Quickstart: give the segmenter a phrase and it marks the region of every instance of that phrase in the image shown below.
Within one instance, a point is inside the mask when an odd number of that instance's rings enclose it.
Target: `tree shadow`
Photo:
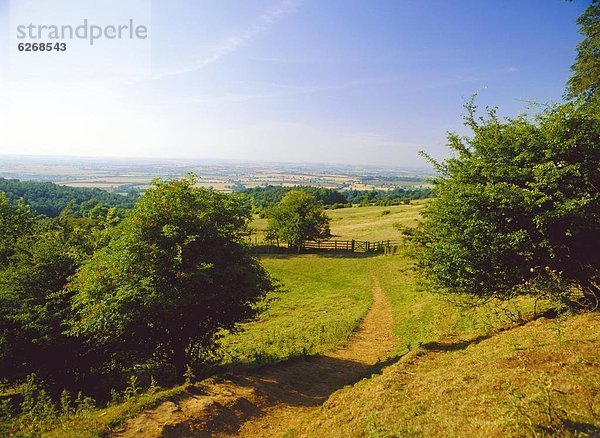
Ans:
[[[241,386],[253,388],[267,397],[269,401],[276,404],[283,403],[292,406],[301,406],[308,407],[320,405],[334,392],[359,380],[369,367],[362,363],[355,361],[324,356],[311,356],[303,358],[293,359],[276,365],[263,367],[231,378],[233,382]]]
[[[582,433],[592,437],[600,437],[600,427],[597,425],[589,423],[574,421],[567,419],[562,419],[561,422],[563,427],[568,431],[572,433]]]
[[[281,405],[296,407],[316,407],[321,405],[335,392],[364,378],[380,373],[386,367],[398,361],[403,356],[394,356],[386,360],[370,365],[356,361],[323,355],[291,359],[277,364],[264,366],[260,368],[233,375],[226,375],[222,377],[237,386],[250,389],[264,401],[259,407],[240,396],[233,406],[219,406],[217,412],[212,416],[213,420],[202,429],[200,436],[204,434],[223,433],[236,434],[247,420],[263,416],[270,407]]]
[[[477,344],[501,333],[507,331],[520,327],[541,318],[554,319],[558,317],[559,313],[554,309],[550,309],[540,314],[535,315],[530,318],[521,320],[510,325],[492,330],[490,332],[468,339],[463,339],[455,342],[449,341],[438,341],[430,342],[420,345],[423,348],[429,351],[438,352],[444,352],[464,350],[471,345],[477,345]]]
[[[385,253],[381,252],[352,252],[340,250],[337,251],[333,250],[324,250],[313,249],[309,250],[304,250],[299,253],[294,251],[275,253],[266,253],[254,254],[258,257],[265,258],[292,259],[306,254],[314,255],[325,258],[370,258],[379,256]]]

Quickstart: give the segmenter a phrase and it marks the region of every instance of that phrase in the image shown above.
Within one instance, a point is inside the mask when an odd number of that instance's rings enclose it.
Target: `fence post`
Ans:
[[[366,241],[366,252],[369,252],[370,250],[370,241]]]
[[[355,241],[356,240],[352,239],[351,244],[351,251],[354,252],[355,250]]]

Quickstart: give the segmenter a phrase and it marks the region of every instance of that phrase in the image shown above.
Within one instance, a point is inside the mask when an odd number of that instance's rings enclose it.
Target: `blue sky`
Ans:
[[[527,101],[547,102],[560,100],[575,54],[575,45],[581,40],[575,21],[590,1],[535,0],[351,1],[332,0],[156,1],[132,0],[132,7],[144,9],[138,18],[148,21],[150,39],[140,46],[111,45],[107,42],[55,56],[21,58],[15,53],[1,63],[0,112],[3,121],[0,153],[216,158],[250,160],[341,163],[416,166],[424,164],[417,154],[421,148],[438,157],[445,155],[445,138],[447,130],[461,130],[462,103],[474,92],[479,93],[478,103],[498,106],[502,115],[513,115],[527,108]],[[8,18],[22,2],[33,3],[37,0],[0,1],[6,45],[16,20]],[[54,2],[67,11],[70,21],[99,18],[83,7],[84,1]],[[101,18],[109,21],[115,8],[131,0],[115,3],[107,2]],[[100,68],[85,68],[98,59],[112,59]],[[134,58],[143,69],[124,69]]]

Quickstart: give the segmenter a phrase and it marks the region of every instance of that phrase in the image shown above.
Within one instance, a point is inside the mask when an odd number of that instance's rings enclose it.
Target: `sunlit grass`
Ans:
[[[600,409],[600,315],[589,313],[559,320],[543,318],[488,337],[454,338],[437,344],[426,344],[412,351],[381,374],[334,394],[322,408],[306,419],[301,436],[319,436],[325,431],[331,437],[390,436],[596,436],[600,430],[600,422],[597,415]]]
[[[387,206],[373,206],[344,208],[332,210],[326,210],[326,214],[331,218],[331,227],[332,239],[347,240],[377,241],[388,240],[399,240],[401,236],[395,224],[406,226],[415,226],[420,216],[420,212],[429,200],[415,200],[409,205]],[[252,239],[261,242],[264,238],[264,232],[268,225],[267,219],[256,216],[251,224],[253,230]]]
[[[472,308],[458,306],[424,288],[404,247],[395,255],[367,257],[327,254],[263,256],[261,260],[270,273],[282,283],[282,290],[271,295],[271,306],[258,320],[242,325],[242,332],[226,335],[222,341],[222,366],[231,369],[281,361],[298,356],[318,354],[340,347],[349,339],[370,306],[374,277],[391,300],[397,344],[396,355],[408,354],[384,373],[334,395],[334,399],[304,425],[309,436],[361,436],[391,436],[409,434],[478,434],[479,430],[496,436],[507,430],[514,434],[533,434],[535,425],[566,431],[560,416],[564,410],[567,421],[589,425],[594,423],[591,412],[600,412],[600,391],[589,392],[600,385],[600,353],[591,347],[596,341],[600,322],[597,315],[581,316],[561,322],[542,320],[490,337],[499,328],[511,327],[511,321],[496,304]],[[142,394],[107,408],[89,410],[77,415],[64,416],[37,424],[25,424],[21,431],[43,430],[45,436],[98,436],[139,412],[185,392],[183,385],[151,394]],[[411,206],[354,208],[330,211],[333,232],[341,238],[385,240],[400,236],[393,224],[415,224],[422,202]],[[533,310],[533,300],[521,299],[511,304],[514,315],[530,318]],[[544,415],[543,402],[544,388],[551,393],[550,404],[557,408],[553,416]],[[458,345],[457,349],[431,351],[431,343]]]
[[[243,326],[243,332],[227,336],[222,340],[222,350],[225,355],[225,363],[268,363],[302,355],[322,353],[344,344],[351,335],[370,306],[371,299],[372,277],[370,273],[370,264],[368,258],[352,257],[338,257],[323,255],[295,255],[290,257],[282,256],[271,256],[261,258],[263,263],[275,278],[282,282],[282,291],[272,294],[271,308],[256,321]]]

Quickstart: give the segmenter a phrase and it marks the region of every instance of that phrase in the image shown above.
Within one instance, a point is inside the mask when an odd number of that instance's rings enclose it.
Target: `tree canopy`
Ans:
[[[269,215],[269,223],[266,235],[271,239],[280,239],[286,242],[291,246],[299,249],[303,247],[303,241],[323,239],[330,237],[329,218],[325,213],[321,204],[312,195],[300,190],[292,190],[286,194],[278,205],[270,210]]]
[[[565,295],[575,287],[583,292],[590,304],[597,305],[600,297],[600,198],[600,121],[597,101],[592,104],[575,101],[551,107],[531,120],[524,116],[501,121],[493,109],[487,111],[487,117],[478,117],[473,102],[467,105],[466,125],[473,131],[470,138],[449,134],[449,145],[455,156],[437,164],[440,175],[434,181],[435,199],[425,213],[422,231],[412,236],[421,242],[420,262],[436,285],[443,290],[485,297],[494,296],[504,298],[521,293],[547,293],[553,290]]]
[[[478,116],[473,99],[466,106],[465,125],[472,131],[471,136],[448,135],[448,144],[454,156],[439,163],[432,161],[440,174],[434,181],[434,200],[424,214],[424,222],[419,230],[405,230],[405,234],[417,244],[420,264],[437,289],[452,293],[465,293],[479,297],[509,298],[519,294],[533,294],[560,300],[564,304],[600,308],[600,162],[600,96],[597,88],[600,75],[600,4],[594,0],[577,22],[586,39],[577,47],[578,54],[568,86],[569,101],[549,106],[532,119],[526,115],[501,120],[494,109],[488,109],[485,117]]]
[[[57,217],[69,204],[72,215],[100,217],[106,214],[109,208],[114,207],[121,212],[128,209],[132,208],[138,196],[137,192],[131,192],[126,195],[122,195],[95,188],[68,187],[49,182],[29,181],[22,181],[15,179],[0,178],[0,192],[4,193],[9,203],[16,206],[20,199],[33,210],[48,217]]]
[[[196,178],[190,177],[185,179],[165,182],[155,181],[152,186],[140,199],[129,215],[116,228],[114,238],[104,247],[97,251],[81,267],[70,286],[74,293],[74,317],[71,333],[101,344],[110,345],[112,350],[121,352],[120,361],[158,359],[173,364],[181,378],[186,364],[191,363],[203,350],[213,347],[216,332],[222,329],[233,329],[237,323],[254,317],[258,311],[257,304],[273,287],[269,276],[257,260],[250,255],[242,242],[251,213],[236,197],[195,186]]]
[[[69,328],[68,321],[71,311],[71,295],[66,289],[70,276],[74,274],[81,261],[93,250],[97,235],[94,231],[99,223],[88,219],[70,217],[67,209],[64,214],[54,219],[25,218],[20,225],[20,235],[7,238],[4,234],[1,240],[6,248],[6,242],[11,242],[10,253],[0,268],[0,369],[2,378],[23,378],[30,372],[59,383],[69,388],[88,370],[84,364],[85,352],[81,341],[64,333]],[[16,214],[27,214],[23,207],[5,206],[0,213],[0,222]]]
[[[381,205],[396,205],[410,200],[427,198],[431,196],[431,189],[427,187],[416,186],[398,187],[388,190],[357,190],[353,189],[339,190],[321,187],[305,186],[286,187],[269,185],[269,186],[244,189],[239,192],[250,200],[257,211],[262,213],[278,204],[289,191],[296,190],[303,191],[316,198],[326,208],[336,208],[349,206],[353,204],[368,205],[372,204]]]
[[[600,2],[593,0],[591,4],[579,18],[577,22],[584,37],[583,41],[577,46],[577,56],[575,62],[571,67],[572,75],[568,82],[568,93],[570,97],[574,97],[581,96],[588,97],[592,95],[597,91],[600,84]]]

